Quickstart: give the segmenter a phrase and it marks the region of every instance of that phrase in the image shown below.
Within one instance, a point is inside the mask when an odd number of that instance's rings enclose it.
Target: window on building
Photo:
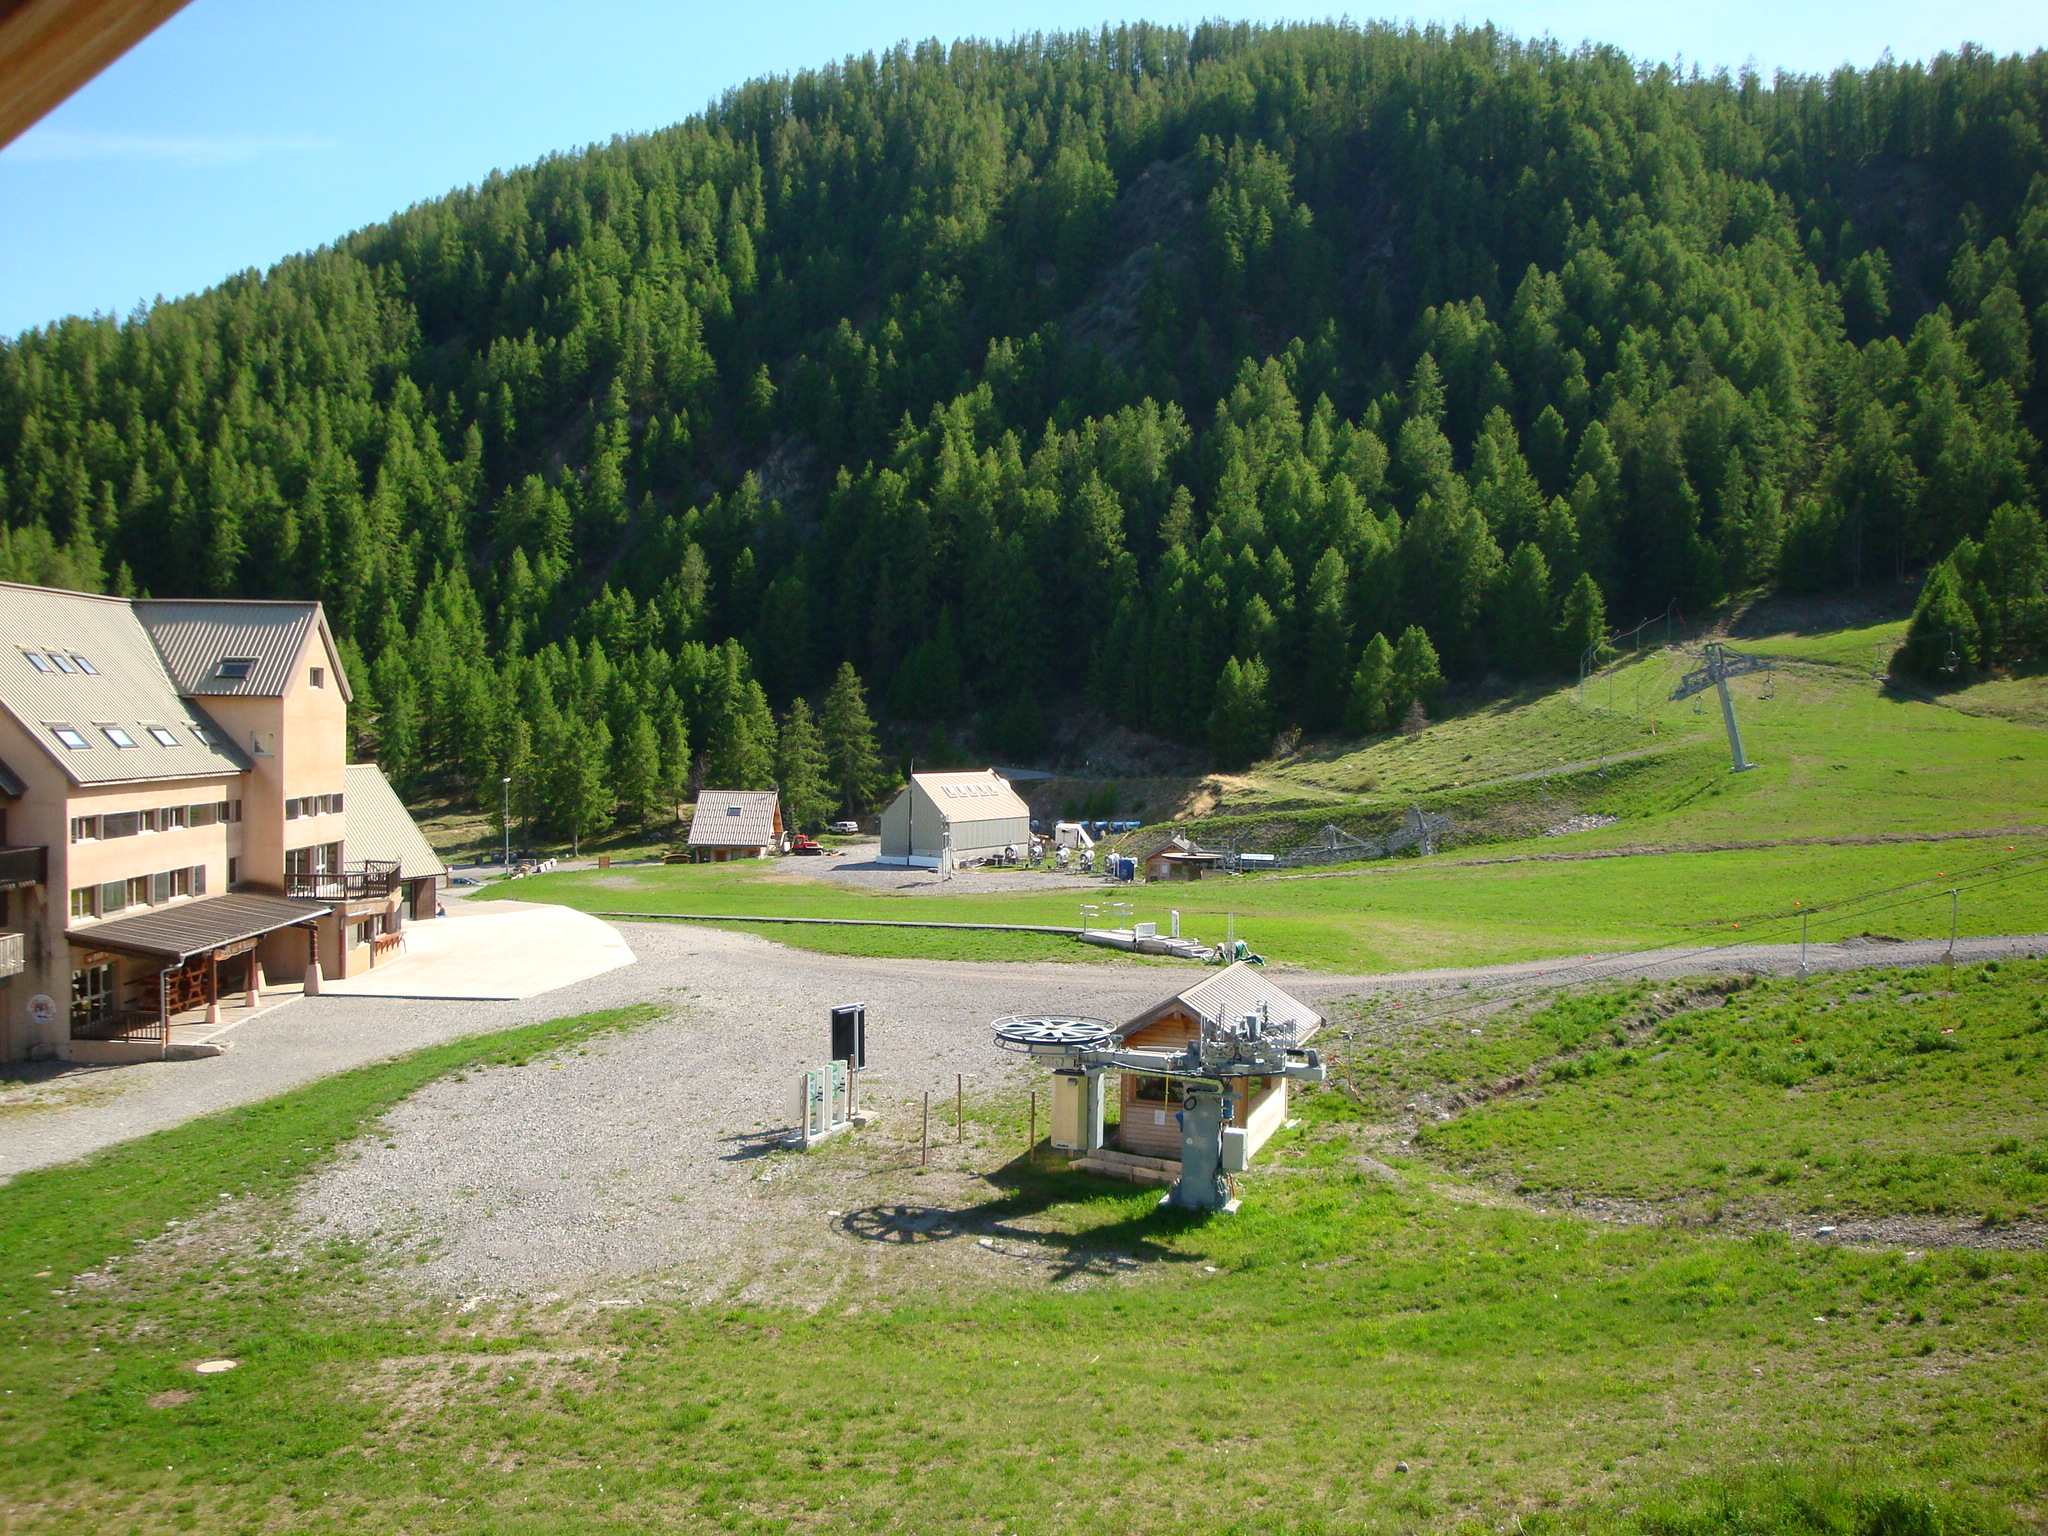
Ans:
[[[59,652],[50,652],[49,659],[60,673],[75,674],[78,670],[67,654]]]
[[[220,807],[213,803],[191,805],[187,809],[188,825],[195,827],[205,827],[217,824],[220,819]]]
[[[90,744],[84,736],[73,727],[63,724],[49,726],[52,734],[62,745],[71,750],[88,750]]]
[[[100,886],[99,908],[101,915],[111,915],[125,909],[128,903],[128,882],[116,880]]]
[[[70,891],[70,916],[75,919],[93,918],[99,915],[100,907],[99,900],[101,888],[94,886],[89,887],[75,888]]]
[[[70,818],[70,840],[73,844],[98,840],[100,836],[100,818],[96,816],[85,816]]]
[[[206,878],[206,865],[192,866],[189,871],[189,894],[195,897],[205,896],[207,887]]]
[[[239,882],[239,859],[235,857],[230,857],[227,862],[227,881],[228,887],[231,891]]]
[[[169,902],[176,893],[174,875],[178,872],[165,871],[154,874],[151,878],[151,904],[160,905]]]
[[[137,747],[137,743],[129,732],[123,727],[108,723],[99,723],[98,727],[109,741],[118,748],[129,749]]]
[[[284,810],[285,819],[289,821],[301,819],[303,814],[305,801],[299,798],[290,798],[285,801]]]
[[[275,754],[276,733],[272,731],[251,731],[250,736],[250,750],[253,756],[271,756]]]
[[[166,727],[158,725],[152,725],[145,728],[149,735],[159,745],[165,747],[173,747],[178,745],[177,739],[173,732]]]
[[[141,812],[110,813],[101,817],[101,837],[111,839],[136,835],[141,829]]]
[[[337,792],[327,797],[330,811],[335,814],[342,814],[345,809],[345,797],[343,793]]]
[[[153,883],[151,876],[144,875],[129,878],[126,882],[126,899],[129,906],[145,906],[151,903]]]
[[[325,683],[325,675],[324,668],[318,667],[312,667],[309,673],[309,686],[316,689],[324,689]]]
[[[1171,1078],[1164,1076],[1141,1074],[1133,1074],[1133,1096],[1137,1101],[1163,1104],[1171,1101]]]
[[[54,667],[46,656],[37,652],[24,650],[23,654],[36,671],[47,674],[55,671]]]
[[[89,675],[98,675],[96,667],[83,655],[76,653],[70,653],[70,659],[80,672]]]
[[[256,661],[252,658],[224,658],[218,663],[214,676],[216,680],[242,680],[247,678]]]

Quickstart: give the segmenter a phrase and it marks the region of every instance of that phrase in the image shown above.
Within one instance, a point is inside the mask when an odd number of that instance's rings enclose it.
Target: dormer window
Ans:
[[[247,678],[251,669],[255,664],[255,658],[224,658],[218,664],[213,677],[217,680],[243,680]]]
[[[98,727],[109,741],[118,748],[129,749],[137,747],[137,743],[129,732],[121,726],[109,723],[98,723]]]
[[[49,652],[49,659],[59,672],[75,674],[78,670],[70,658],[62,652]]]

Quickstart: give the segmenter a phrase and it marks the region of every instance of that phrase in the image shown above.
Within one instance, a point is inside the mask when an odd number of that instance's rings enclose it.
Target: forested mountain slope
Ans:
[[[312,253],[125,320],[65,320],[0,346],[0,576],[171,593],[318,594],[361,655],[367,721],[398,774],[443,764],[477,785],[516,769],[556,821],[584,820],[565,762],[646,801],[649,743],[687,741],[725,779],[773,772],[768,714],[853,665],[897,718],[955,720],[979,710],[998,750],[1030,751],[1048,703],[1085,696],[1129,723],[1245,757],[1280,723],[1372,729],[1439,665],[1451,676],[1567,667],[1603,624],[1773,583],[1804,590],[1888,578],[1941,560],[2009,503],[2005,537],[2038,547],[2048,288],[2048,59],[1963,54],[1816,79],[1703,78],[1483,32],[1205,25],[909,48],[739,90],[677,127],[501,174]]]

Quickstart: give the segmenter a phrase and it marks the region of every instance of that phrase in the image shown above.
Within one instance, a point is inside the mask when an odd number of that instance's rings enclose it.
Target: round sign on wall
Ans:
[[[48,1025],[55,1022],[57,1015],[57,1003],[47,994],[37,994],[30,999],[28,1010],[30,1021],[37,1025]]]

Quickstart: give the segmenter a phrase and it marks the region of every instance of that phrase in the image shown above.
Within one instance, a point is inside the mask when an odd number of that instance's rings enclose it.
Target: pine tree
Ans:
[[[663,735],[660,769],[660,795],[671,816],[680,819],[682,803],[687,799],[692,764],[687,723],[679,711],[671,715]]]
[[[572,839],[572,854],[580,854],[580,841],[599,835],[611,825],[615,798],[608,780],[612,733],[601,720],[587,726],[570,721],[565,733],[558,806],[562,827]]]
[[[643,826],[653,809],[660,803],[662,792],[662,766],[660,745],[653,725],[645,711],[632,711],[630,725],[614,740],[612,778],[621,818]]]
[[[1539,676],[1552,670],[1554,651],[1549,567],[1540,550],[1531,542],[1517,546],[1507,565],[1493,609],[1496,661],[1513,677]]]
[[[1345,728],[1353,735],[1377,734],[1389,725],[1395,651],[1382,633],[1376,633],[1364,649],[1352,679],[1345,717]]]
[[[793,700],[782,721],[777,744],[776,769],[785,824],[796,829],[815,830],[832,810],[828,765],[821,736],[807,701],[800,697]]]
[[[1444,680],[1437,653],[1428,635],[1420,626],[1411,625],[1404,632],[1395,648],[1388,696],[1390,716],[1403,716],[1412,706],[1429,704],[1443,688]]]
[[[737,642],[730,641],[721,647],[706,697],[705,784],[710,789],[761,789],[773,779],[775,736],[773,719],[760,685],[748,675],[745,652]]]
[[[1604,601],[1598,586],[1589,574],[1581,574],[1565,597],[1556,637],[1556,651],[1564,665],[1576,669],[1582,658],[1590,657],[1592,665],[1597,665],[1607,641],[1607,622]]]
[[[1952,557],[1935,566],[1923,585],[1905,638],[1893,663],[1903,673],[1937,685],[1965,682],[1981,660],[1981,639],[1977,620],[1964,597],[1963,584]]]
[[[873,723],[868,711],[864,687],[851,662],[842,662],[822,709],[820,727],[832,787],[842,808],[856,816],[882,788],[882,766]]]
[[[1273,717],[1270,693],[1270,673],[1263,660],[1253,657],[1242,660],[1233,656],[1225,665],[1217,683],[1209,723],[1210,748],[1220,767],[1227,769],[1242,768],[1269,751],[1273,738]]]

